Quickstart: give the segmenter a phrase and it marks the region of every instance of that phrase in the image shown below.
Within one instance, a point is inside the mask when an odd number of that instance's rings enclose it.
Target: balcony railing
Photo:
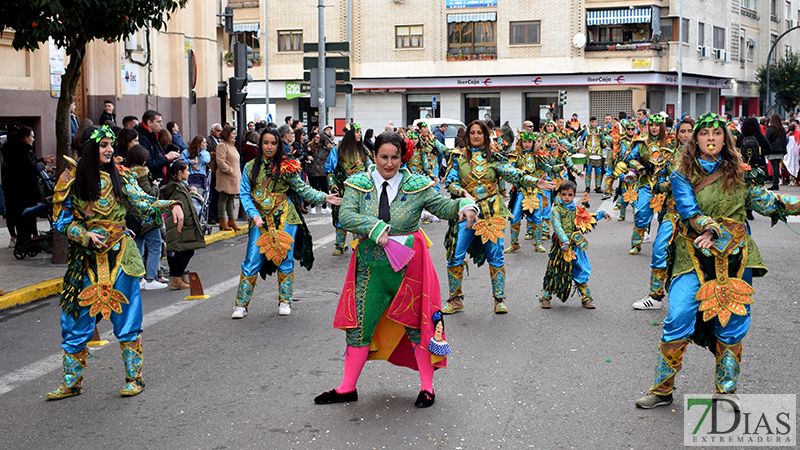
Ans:
[[[584,49],[586,51],[620,51],[653,50],[659,51],[664,49],[664,45],[650,41],[642,41],[634,42],[629,41],[625,42],[589,42]]]

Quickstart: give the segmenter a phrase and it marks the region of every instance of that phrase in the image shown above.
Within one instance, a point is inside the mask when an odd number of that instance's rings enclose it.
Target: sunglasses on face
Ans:
[[[630,128],[626,128],[626,130],[635,130],[635,128],[633,127],[628,127]]]

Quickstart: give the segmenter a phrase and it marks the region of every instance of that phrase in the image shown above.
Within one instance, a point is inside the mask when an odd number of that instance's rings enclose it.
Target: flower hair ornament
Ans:
[[[99,128],[94,130],[90,137],[81,146],[86,146],[89,142],[93,141],[99,143],[103,138],[116,139],[116,135],[114,133],[108,125],[104,125]]]
[[[537,139],[536,133],[534,133],[527,131],[524,130],[519,133],[518,139],[521,141],[533,141]]]
[[[417,127],[420,128],[428,127],[428,124],[426,122],[422,121],[423,122],[418,122]]]
[[[417,132],[413,132],[413,131],[408,133],[408,138],[411,139],[419,139],[419,135]]]
[[[651,124],[660,124],[665,122],[665,118],[662,115],[658,114],[651,114],[648,118],[648,123]]]
[[[402,152],[401,159],[404,162],[409,160],[413,157],[414,151],[414,146],[413,142],[409,139],[405,138],[407,139],[404,139],[405,146],[405,150]]]
[[[355,131],[363,129],[361,125],[357,123],[347,123],[343,128],[343,133],[345,134],[351,131]]]
[[[695,131],[702,128],[712,127],[716,129],[721,126],[725,127],[727,123],[724,118],[714,113],[707,113],[700,116],[696,122],[693,130]]]

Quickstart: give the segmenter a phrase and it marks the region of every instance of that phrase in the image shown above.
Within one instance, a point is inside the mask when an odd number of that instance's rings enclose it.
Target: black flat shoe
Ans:
[[[414,405],[419,408],[425,408],[429,407],[433,405],[435,400],[435,394],[429,392],[423,389],[419,394]]]
[[[314,400],[315,404],[328,404],[348,402],[354,402],[358,400],[357,390],[347,393],[342,394],[337,392],[334,388],[332,390],[324,392],[318,396]]]

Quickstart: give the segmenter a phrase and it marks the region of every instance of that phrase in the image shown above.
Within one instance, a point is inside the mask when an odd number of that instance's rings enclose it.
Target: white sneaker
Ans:
[[[331,213],[331,209],[329,208],[322,208],[322,214],[329,214]]]
[[[11,237],[8,246],[8,248],[15,248],[16,244],[16,237]]]
[[[247,314],[247,310],[245,307],[235,306],[234,307],[233,312],[231,316],[232,319],[239,319],[244,318]]]
[[[287,316],[291,314],[291,305],[285,302],[280,302],[279,305],[278,314],[281,316]]]
[[[316,215],[317,213],[316,207],[312,206],[310,207],[309,208],[309,213],[313,215]]]
[[[160,281],[154,280],[152,281],[146,281],[144,285],[144,290],[157,290],[164,289],[168,287],[168,284],[159,282]]]
[[[657,310],[662,308],[662,301],[653,298],[648,296],[641,300],[634,303],[633,308],[637,310]]]
[[[144,289],[146,282],[144,278],[140,278],[140,280],[139,284],[140,290]]]
[[[651,237],[650,233],[646,232],[645,232],[643,236],[643,242],[649,242],[651,241]]]

